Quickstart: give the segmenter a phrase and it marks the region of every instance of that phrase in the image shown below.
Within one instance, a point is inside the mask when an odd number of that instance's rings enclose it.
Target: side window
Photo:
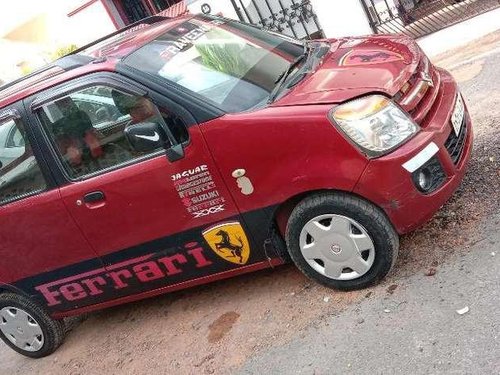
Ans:
[[[144,122],[152,122],[168,129],[172,135],[172,142],[184,143],[188,138],[188,132],[182,120],[174,114],[165,109],[156,107],[151,100],[146,97],[136,96],[105,86],[93,86],[70,94],[45,105],[39,110],[38,114],[62,161],[64,166],[71,178],[77,178],[128,163],[156,152],[160,149],[149,152],[139,152],[130,145],[123,131],[129,126]]]
[[[6,143],[6,147],[11,148],[21,147],[25,146],[24,138],[20,130],[17,126],[13,126],[10,132]]]
[[[19,121],[11,120],[0,122],[0,204],[4,204],[44,190],[48,187],[46,183],[25,133],[22,125]]]

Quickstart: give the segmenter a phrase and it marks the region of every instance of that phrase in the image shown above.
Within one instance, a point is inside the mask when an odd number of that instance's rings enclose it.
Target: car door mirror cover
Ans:
[[[170,142],[163,128],[157,122],[141,122],[139,123],[130,125],[126,127],[124,131],[128,141],[134,150],[140,152],[151,152],[160,148],[169,149],[171,146]]]

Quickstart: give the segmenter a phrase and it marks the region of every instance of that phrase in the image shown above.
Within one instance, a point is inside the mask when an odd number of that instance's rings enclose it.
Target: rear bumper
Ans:
[[[451,116],[459,92],[455,81],[448,72],[440,70],[441,84],[440,91],[432,110],[428,115],[423,124],[424,128],[415,137],[398,149],[390,154],[378,159],[371,160],[355,188],[354,192],[383,208],[399,234],[403,234],[415,229],[430,219],[433,215],[451,196],[459,186],[465,174],[472,150],[473,140],[472,122],[466,108],[464,125],[466,130],[458,161],[454,162],[446,146],[447,142],[453,130],[451,124]],[[440,162],[446,177],[441,186],[431,194],[425,195],[418,190],[413,182],[412,174],[403,166],[428,147],[433,142],[438,148],[436,155]]]

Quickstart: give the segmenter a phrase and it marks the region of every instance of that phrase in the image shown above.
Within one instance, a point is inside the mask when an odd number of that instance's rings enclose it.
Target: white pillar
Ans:
[[[373,33],[368,20],[368,17],[361,3],[362,0],[310,0],[315,12],[318,16],[319,22],[325,33],[326,37],[331,38],[347,36],[355,36],[371,34]]]

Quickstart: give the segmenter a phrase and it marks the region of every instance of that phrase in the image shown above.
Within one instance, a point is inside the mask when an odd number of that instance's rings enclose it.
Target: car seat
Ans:
[[[85,112],[80,110],[73,104],[70,108],[66,110],[62,118],[55,122],[52,126],[52,130],[60,151],[71,166],[75,166],[80,165],[85,157],[98,158],[103,155],[103,150],[89,116]]]

